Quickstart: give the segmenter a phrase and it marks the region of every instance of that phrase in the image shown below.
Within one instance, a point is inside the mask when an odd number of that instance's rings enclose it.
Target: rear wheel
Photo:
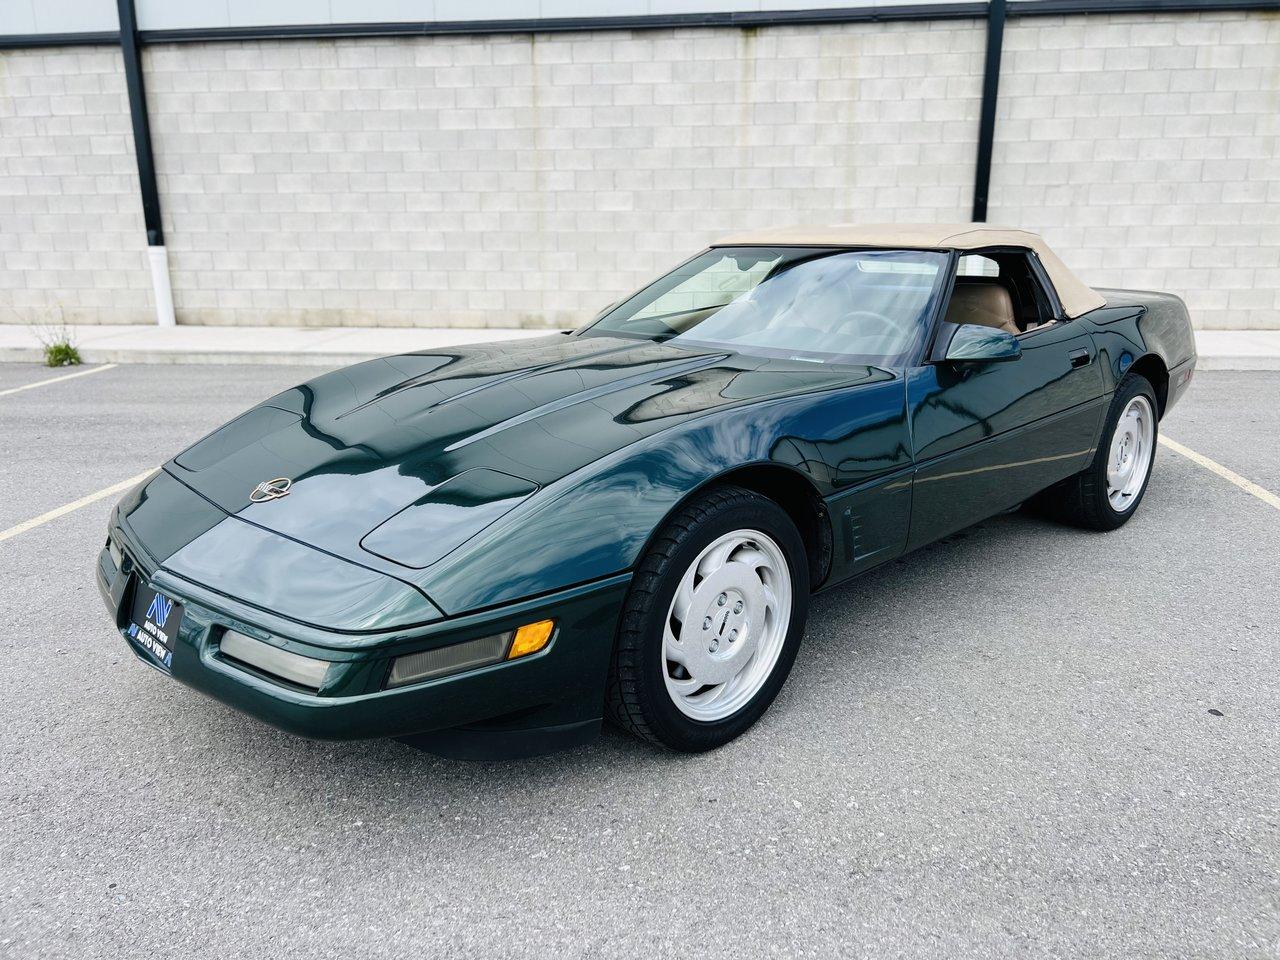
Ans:
[[[782,687],[795,658],[807,613],[809,583],[804,546],[794,524],[777,504],[743,488],[725,487],[710,491],[681,509],[662,530],[639,563],[622,615],[608,689],[608,715],[616,724],[649,741],[689,753],[716,748],[742,733],[762,715]]]
[[[1121,381],[1110,405],[1100,444],[1089,467],[1046,491],[1037,498],[1037,504],[1058,519],[1090,529],[1112,530],[1126,523],[1136,510],[1147,488],[1154,459],[1158,430],[1157,402],[1152,386],[1143,376],[1131,373]]]

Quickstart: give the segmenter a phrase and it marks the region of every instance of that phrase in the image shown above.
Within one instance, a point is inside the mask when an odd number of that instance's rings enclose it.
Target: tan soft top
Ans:
[[[716,242],[713,246],[768,245],[786,246],[795,245],[841,246],[904,249],[970,250],[1006,246],[1026,248],[1036,253],[1056,291],[1066,316],[1077,317],[1105,305],[1105,299],[1075,276],[1038,235],[1027,231],[978,223],[954,224],[840,224],[825,226],[794,226],[734,235]]]

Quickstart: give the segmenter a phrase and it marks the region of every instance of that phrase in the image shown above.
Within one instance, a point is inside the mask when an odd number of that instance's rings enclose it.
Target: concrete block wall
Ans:
[[[747,227],[806,221],[965,219],[969,217],[985,26],[977,20],[829,26],[157,45],[145,47],[146,78],[177,312],[180,323],[555,326],[576,324],[717,236]],[[1007,28],[989,218],[1040,231],[1090,283],[1171,289],[1187,298],[1201,327],[1280,328],[1280,16],[1258,12],[1013,18]],[[0,52],[0,321],[152,322],[150,286],[120,53],[108,46]]]
[[[143,222],[121,58],[118,49],[79,47],[7,52],[0,56],[0,322],[69,323],[142,323],[154,321]]]
[[[1201,328],[1280,328],[1280,15],[1256,13],[1185,14],[1030,18],[1010,20],[1005,36],[989,218],[1038,230],[1075,270],[1093,284],[1174,291],[1183,296]]]
[[[964,218],[972,183],[984,33],[976,21],[759,30],[707,29],[496,37],[299,41],[149,47],[145,66],[177,313],[186,322],[557,326],[575,324],[724,233],[750,226],[859,217],[912,220]]]

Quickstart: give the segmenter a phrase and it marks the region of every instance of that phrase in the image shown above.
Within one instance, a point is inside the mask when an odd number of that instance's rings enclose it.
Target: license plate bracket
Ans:
[[[127,637],[163,669],[170,669],[179,628],[183,614],[183,604],[142,582],[136,582],[133,590],[129,617],[124,628]]]

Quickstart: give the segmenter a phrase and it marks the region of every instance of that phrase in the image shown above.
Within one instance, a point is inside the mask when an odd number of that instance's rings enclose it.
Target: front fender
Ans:
[[[686,496],[722,473],[753,464],[778,464],[804,473],[824,496],[831,490],[826,462],[815,450],[847,429],[849,394],[839,392],[816,397],[785,398],[749,408],[727,411],[656,434],[597,461],[551,485],[426,572],[419,586],[449,615],[490,606],[609,576],[633,567],[656,528]]]

